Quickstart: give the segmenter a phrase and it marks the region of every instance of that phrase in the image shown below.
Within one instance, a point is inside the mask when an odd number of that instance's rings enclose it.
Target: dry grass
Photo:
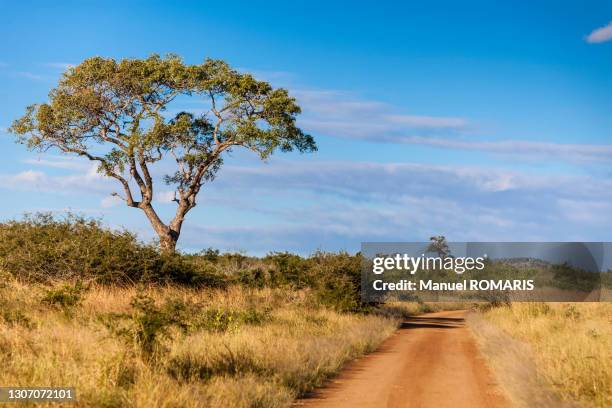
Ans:
[[[562,400],[579,402],[585,406],[604,407],[612,406],[612,303],[516,303],[509,307],[492,308],[484,313],[484,318],[495,326],[502,329],[506,335],[523,343],[529,350],[513,353],[509,349],[504,354],[516,356],[511,365],[515,367],[528,367],[532,358],[538,376],[545,383],[549,385]],[[513,346],[510,341],[499,340],[495,347],[519,350],[522,346]]]
[[[48,289],[41,286],[19,284],[7,278],[0,288],[0,360],[4,361],[0,375],[0,384],[7,386],[76,386],[79,407],[287,407],[298,396],[321,384],[348,361],[373,350],[395,330],[401,315],[423,311],[422,305],[405,305],[381,314],[340,314],[314,304],[309,293],[266,289],[256,290],[235,287],[225,291],[207,291],[168,287],[145,290],[146,294],[161,311],[164,304],[177,303],[190,307],[177,314],[185,325],[170,324],[159,330],[152,353],[145,354],[133,331],[136,313],[131,301],[137,294],[136,288],[95,287],[83,293],[81,301],[72,306],[60,306],[43,301]]]

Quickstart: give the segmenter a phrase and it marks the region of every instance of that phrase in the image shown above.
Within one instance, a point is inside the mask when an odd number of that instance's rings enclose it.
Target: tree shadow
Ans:
[[[415,316],[406,319],[400,326],[400,329],[434,328],[439,329],[449,329],[460,328],[465,326],[465,320],[462,318],[440,317],[421,317]]]

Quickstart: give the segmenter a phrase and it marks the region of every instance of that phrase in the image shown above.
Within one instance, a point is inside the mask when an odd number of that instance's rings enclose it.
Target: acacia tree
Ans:
[[[57,149],[64,153],[81,156],[98,163],[98,172],[119,181],[123,192],[112,194],[121,198],[128,206],[142,210],[158,235],[162,252],[174,253],[186,214],[196,206],[196,199],[204,183],[213,179],[222,164],[224,154],[236,147],[243,147],[254,152],[263,160],[277,150],[311,152],[316,150],[314,139],[296,126],[296,117],[300,112],[300,107],[287,91],[232,69],[223,61],[209,59],[198,65],[186,65],[179,57],[171,55],[164,58],[154,55],[145,59],[124,59],[120,61],[98,57],[87,59],[64,73],[56,87],[50,91],[48,103],[30,105],[23,116],[12,123],[11,132],[31,150],[42,151]],[[153,177],[151,167],[162,160],[175,162],[175,171],[163,177],[164,182],[175,187],[175,216],[165,224],[152,204],[158,178]],[[173,116],[167,114],[169,105],[178,98],[204,98],[208,111],[200,117],[183,111]]]
[[[434,252],[444,259],[449,258],[447,257],[452,257],[450,249],[446,240],[445,236],[439,235],[441,236],[434,236],[430,237],[430,243],[427,248],[426,252]]]

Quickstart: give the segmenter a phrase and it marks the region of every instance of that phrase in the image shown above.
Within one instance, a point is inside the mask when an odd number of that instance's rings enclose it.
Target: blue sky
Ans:
[[[316,249],[356,251],[361,241],[425,240],[431,235],[445,234],[450,240],[549,241],[612,241],[612,3],[608,1],[466,2],[412,2],[402,5],[391,2],[184,2],[27,2],[4,3],[0,31],[0,145],[4,155],[0,165],[0,219],[14,218],[27,211],[75,211],[102,218],[110,227],[124,226],[138,232],[143,239],[153,238],[145,217],[136,210],[122,207],[108,196],[117,186],[95,174],[89,163],[52,153],[34,154],[15,144],[6,129],[28,104],[43,101],[65,67],[95,55],[119,58],[176,52],[191,64],[208,57],[225,59],[235,67],[290,90],[304,108],[299,125],[316,137],[320,150],[313,155],[280,154],[263,164],[247,153],[235,152],[214,182],[201,191],[200,205],[189,214],[180,244],[187,251],[210,246],[259,254],[278,249],[307,253]],[[166,218],[173,210],[168,187],[160,186],[157,205]],[[198,110],[196,101],[180,108]]]

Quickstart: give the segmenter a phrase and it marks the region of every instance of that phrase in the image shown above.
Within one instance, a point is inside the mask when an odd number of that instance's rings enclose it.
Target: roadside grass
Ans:
[[[586,406],[603,407],[612,406],[612,304],[607,303],[515,303],[510,306],[493,308],[484,311],[483,315],[486,321],[501,329],[512,338],[527,344],[530,350],[528,354],[516,358],[532,359],[537,373],[555,392],[562,400],[578,402]],[[513,361],[512,366],[519,366],[521,361]],[[505,347],[502,341],[498,341],[497,347]]]
[[[0,288],[0,359],[4,362],[0,374],[0,384],[7,386],[76,386],[77,407],[289,407],[294,399],[322,384],[347,362],[373,350],[395,330],[402,317],[428,310],[426,305],[408,304],[371,313],[342,313],[322,305],[308,290],[273,289],[232,286],[226,289],[197,289],[177,286],[119,287],[59,283],[53,286],[31,283],[21,283],[8,276],[2,276]]]
[[[152,243],[142,243],[130,231],[108,229],[99,221],[71,214],[58,217],[40,212],[0,224],[0,362],[0,386],[75,386],[79,407],[285,407],[338,372],[345,363],[371,351],[392,334],[405,316],[448,308],[449,304],[391,303],[382,306],[362,303],[361,296],[361,254],[315,252],[306,258],[285,252],[272,252],[262,258],[223,252],[209,248],[194,254],[162,255]]]

